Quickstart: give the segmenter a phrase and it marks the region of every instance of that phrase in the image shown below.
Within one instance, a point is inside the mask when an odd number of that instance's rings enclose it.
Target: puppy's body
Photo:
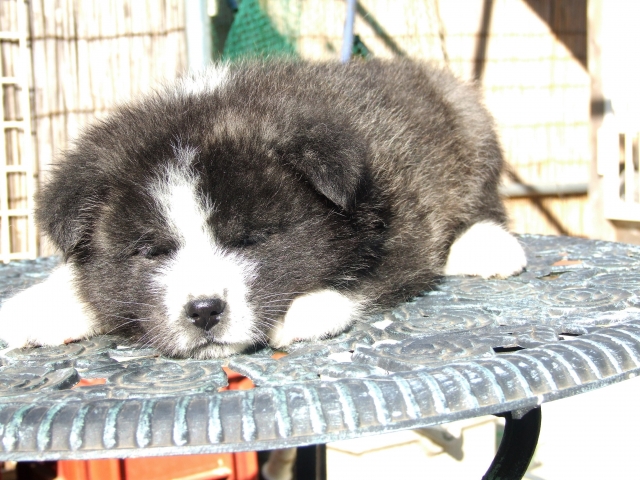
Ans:
[[[220,67],[120,109],[102,122],[86,130],[53,173],[38,200],[37,222],[65,255],[67,263],[52,281],[39,286],[41,295],[65,284],[74,295],[72,310],[86,320],[48,336],[37,322],[60,322],[69,317],[63,304],[35,323],[20,318],[23,306],[38,299],[29,289],[5,303],[0,316],[0,335],[14,345],[51,343],[116,330],[156,346],[169,355],[203,357],[222,356],[268,340],[276,346],[338,333],[370,309],[390,306],[430,288],[436,276],[446,272],[506,276],[521,270],[525,262],[521,247],[503,228],[506,218],[497,190],[503,158],[490,119],[473,89],[460,83],[447,73],[410,62],[369,62],[352,64],[254,63]]]

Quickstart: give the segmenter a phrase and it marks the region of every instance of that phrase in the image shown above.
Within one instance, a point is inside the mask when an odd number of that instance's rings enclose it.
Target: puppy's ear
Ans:
[[[335,126],[330,127],[323,123],[309,128],[297,134],[294,143],[295,153],[287,155],[289,163],[321,194],[344,211],[349,212],[356,206],[359,196],[366,190],[370,175],[367,165],[367,150],[361,141],[347,129],[341,129]]]
[[[36,198],[36,222],[40,228],[63,254],[66,259],[77,254],[81,254],[82,248],[87,246],[95,221],[95,213],[104,200],[107,193],[106,186],[99,171],[78,152],[72,152],[67,154],[65,159],[50,172],[48,179],[41,189]]]

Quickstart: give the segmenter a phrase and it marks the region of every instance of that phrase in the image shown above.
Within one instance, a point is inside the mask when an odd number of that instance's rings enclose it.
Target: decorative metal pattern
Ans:
[[[294,344],[285,357],[275,360],[270,349],[229,358],[226,362],[166,359],[152,350],[120,345],[117,337],[102,337],[58,347],[5,351],[0,357],[0,459],[92,458],[233,451],[298,446],[408,428],[428,426],[474,416],[531,408],[543,402],[576,394],[635,376],[640,370],[640,247],[572,238],[522,236],[530,264],[524,274],[500,281],[465,277],[444,278],[435,289],[393,310],[356,324],[348,333],[320,342]],[[43,277],[55,264],[55,258],[13,263],[0,267],[0,298]],[[218,391],[227,383],[222,364],[253,379],[256,389],[243,391]],[[81,379],[105,379],[104,385],[76,386]]]

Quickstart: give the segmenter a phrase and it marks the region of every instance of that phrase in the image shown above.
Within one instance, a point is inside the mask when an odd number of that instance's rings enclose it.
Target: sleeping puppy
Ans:
[[[0,313],[0,336],[12,346],[52,345],[109,332],[119,333],[171,356],[205,358],[226,356],[260,343],[282,348],[297,340],[317,339],[337,334],[371,311],[395,305],[430,288],[442,273],[505,277],[523,270],[526,260],[520,244],[505,230],[506,216],[497,191],[503,159],[491,119],[473,88],[463,84],[446,72],[420,63],[372,61],[345,65],[279,61],[220,65],[122,107],[85,131],[52,172],[37,201],[36,222],[61,251],[65,261],[48,279],[6,301]]]

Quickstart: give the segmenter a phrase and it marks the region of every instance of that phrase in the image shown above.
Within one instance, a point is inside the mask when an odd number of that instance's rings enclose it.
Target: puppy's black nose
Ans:
[[[190,318],[194,325],[206,331],[210,330],[214,326],[219,323],[221,315],[226,307],[226,303],[222,300],[218,298],[213,298],[209,299],[201,299],[190,301],[185,307],[186,314]]]

